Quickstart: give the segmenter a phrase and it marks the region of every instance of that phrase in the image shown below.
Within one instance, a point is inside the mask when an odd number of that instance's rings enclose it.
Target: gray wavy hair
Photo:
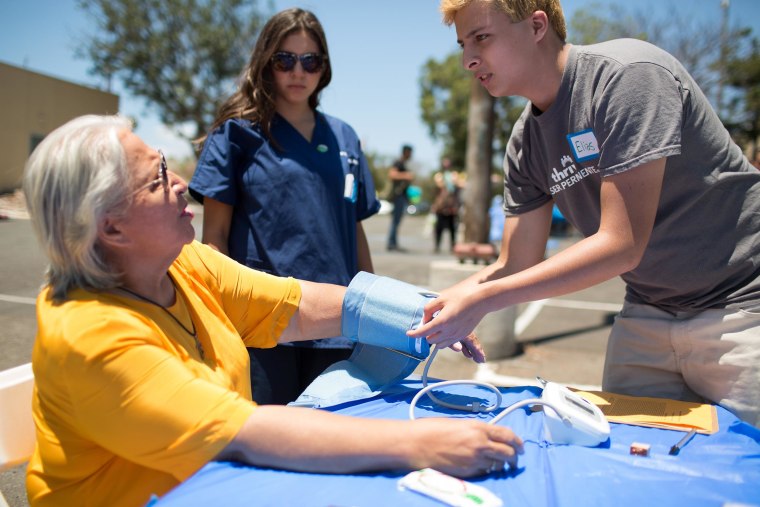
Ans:
[[[48,135],[34,150],[25,167],[23,187],[29,212],[35,232],[48,258],[46,277],[55,300],[62,300],[72,288],[108,289],[118,285],[119,274],[109,268],[97,241],[98,225],[108,212],[119,214],[124,213],[128,207],[130,179],[123,147],[118,136],[121,131],[133,129],[131,121],[121,116],[86,115],[71,120]]]

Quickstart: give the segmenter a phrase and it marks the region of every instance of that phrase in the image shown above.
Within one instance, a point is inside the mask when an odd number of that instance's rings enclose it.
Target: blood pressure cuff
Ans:
[[[418,287],[396,280],[360,271],[350,283],[343,299],[341,329],[342,335],[357,343],[349,359],[335,363],[329,367],[305,389],[303,393],[291,405],[320,408],[372,397],[401,381],[412,373],[420,362],[429,356],[429,345],[424,338],[409,338],[405,333],[421,323],[424,305],[435,295]]]

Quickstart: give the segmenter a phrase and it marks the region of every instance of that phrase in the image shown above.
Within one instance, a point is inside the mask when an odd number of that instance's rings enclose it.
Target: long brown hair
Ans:
[[[288,36],[295,33],[304,32],[317,43],[320,53],[326,57],[324,67],[316,89],[308,100],[310,106],[314,111],[319,104],[319,94],[331,81],[331,69],[326,38],[322,25],[312,12],[298,8],[291,8],[275,14],[264,26],[257,40],[247,65],[243,70],[239,79],[238,88],[220,107],[210,131],[217,129],[227,120],[234,118],[246,119],[259,124],[266,138],[271,140],[271,123],[276,111],[275,106],[275,87],[271,60],[273,55]],[[195,142],[202,145],[207,134]]]

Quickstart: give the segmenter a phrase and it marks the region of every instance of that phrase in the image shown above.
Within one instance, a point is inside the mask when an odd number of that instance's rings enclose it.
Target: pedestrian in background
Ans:
[[[460,192],[464,183],[463,179],[460,174],[451,167],[451,162],[449,158],[443,158],[441,165],[441,171],[434,173],[434,180],[437,190],[431,209],[436,218],[435,225],[435,253],[439,253],[444,231],[448,230],[450,237],[450,251],[453,251],[456,241],[457,228],[460,205]]]
[[[390,189],[389,199],[393,206],[390,229],[387,244],[387,251],[404,251],[399,245],[397,236],[399,226],[406,212],[409,202],[407,192],[414,178],[413,173],[407,168],[406,164],[411,158],[413,150],[412,146],[405,144],[402,148],[401,157],[395,161],[389,170],[388,177],[391,186]]]
[[[331,81],[331,67],[325,34],[319,20],[310,12],[295,7],[276,14],[264,26],[241,77],[238,89],[221,107],[208,136],[203,141],[203,147],[189,192],[204,205],[203,241],[251,268],[273,274],[346,286],[358,271],[373,272],[370,252],[361,221],[378,212],[380,204],[358,136],[347,123],[317,111],[320,93]],[[268,349],[250,349],[253,397],[256,402],[284,404],[294,400],[330,363],[349,358],[353,346],[347,338],[337,337],[328,340],[284,344]]]

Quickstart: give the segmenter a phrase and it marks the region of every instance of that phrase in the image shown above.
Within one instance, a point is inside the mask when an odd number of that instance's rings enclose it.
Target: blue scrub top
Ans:
[[[252,268],[277,275],[347,286],[358,270],[356,239],[356,223],[376,213],[379,209],[373,181],[357,135],[349,125],[335,118],[316,112],[316,123],[311,142],[307,141],[292,125],[279,115],[273,119],[271,133],[279,148],[266,139],[258,126],[247,120],[236,119],[228,120],[207,138],[194,175],[189,185],[190,192],[200,203],[205,195],[234,207],[228,243],[230,257]]]

